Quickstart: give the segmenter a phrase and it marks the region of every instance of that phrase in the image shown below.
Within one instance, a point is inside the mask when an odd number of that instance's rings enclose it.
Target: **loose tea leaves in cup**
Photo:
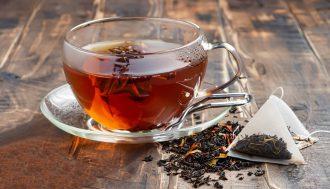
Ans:
[[[235,139],[232,144],[228,148],[228,156],[259,162],[267,162],[287,165],[290,164],[305,164],[304,159],[299,150],[298,145],[297,146],[292,136],[308,136],[309,132],[304,127],[286,103],[278,97],[271,95],[265,103],[254,116]]]
[[[107,18],[89,21],[78,25],[71,29],[65,36],[63,47],[63,66],[66,79],[72,90],[78,102],[86,113],[106,130],[115,131],[121,130],[133,132],[165,128],[176,123],[181,117],[193,104],[200,103],[201,99],[209,97],[217,91],[228,86],[237,80],[241,73],[239,65],[241,61],[238,53],[233,46],[227,43],[215,42],[209,43],[200,27],[190,22],[166,18],[150,18],[127,17],[123,18]],[[208,59],[208,51],[219,48],[227,50],[232,56],[233,60],[234,75],[228,81],[219,83],[206,89],[200,89],[206,71]],[[241,104],[246,102],[240,101],[240,103],[224,103],[220,106],[227,106]]]
[[[175,55],[170,55],[163,57],[154,55],[152,59],[144,56],[143,53],[153,51],[156,49],[168,49],[181,47],[179,44],[169,43],[158,40],[140,40],[142,41],[102,42],[87,45],[84,48],[96,53],[121,53],[116,57],[97,59],[96,58],[86,61],[79,67],[83,72],[64,63],[64,69],[67,80],[76,95],[77,99],[84,108],[86,112],[98,122],[112,129],[122,129],[131,131],[148,130],[162,126],[181,115],[182,111],[187,107],[191,100],[196,94],[196,89],[200,84],[204,74],[207,61],[206,53],[202,54],[199,60],[195,60],[194,56],[187,60],[175,60]],[[99,71],[97,70],[108,71],[109,75],[90,74]],[[162,73],[152,70],[156,67],[162,70]],[[139,72],[139,75],[129,75],[133,72]],[[171,69],[175,71],[165,71]],[[150,66],[141,65],[142,63]]]

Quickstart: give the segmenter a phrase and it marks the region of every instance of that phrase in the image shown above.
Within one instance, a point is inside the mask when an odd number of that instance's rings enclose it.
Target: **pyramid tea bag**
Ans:
[[[257,162],[267,162],[287,165],[290,164],[305,164],[304,159],[299,150],[299,145],[296,144],[294,137],[305,139],[309,136],[309,132],[305,128],[294,113],[284,101],[272,94],[265,103],[251,119],[228,148],[228,155],[230,156]],[[303,147],[310,146],[305,144]],[[311,141],[315,141],[315,139]]]

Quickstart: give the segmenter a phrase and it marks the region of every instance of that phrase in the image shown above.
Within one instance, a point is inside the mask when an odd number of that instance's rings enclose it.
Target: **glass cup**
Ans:
[[[139,131],[165,127],[178,122],[186,110],[209,97],[214,93],[228,86],[238,79],[240,72],[239,65],[240,59],[235,49],[227,43],[208,43],[204,34],[198,25],[186,21],[164,18],[151,18],[127,17],[125,18],[106,18],[83,23],[73,28],[66,34],[63,47],[63,66],[67,81],[79,103],[88,115],[104,127],[111,130]],[[207,64],[207,51],[217,48],[224,48],[231,54],[235,61],[236,72],[233,78],[226,82],[208,89],[200,90],[200,86],[204,77]]]

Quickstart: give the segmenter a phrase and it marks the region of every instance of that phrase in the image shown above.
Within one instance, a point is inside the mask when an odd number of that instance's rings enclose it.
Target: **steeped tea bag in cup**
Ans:
[[[305,128],[291,109],[284,101],[276,96],[272,95],[269,98],[252,118],[238,135],[233,142],[228,148],[228,156],[259,162],[267,162],[287,165],[290,164],[305,164],[304,158],[300,152],[299,147],[296,143],[293,137],[308,138],[310,133]],[[316,140],[312,138],[313,144]],[[309,145],[305,145],[302,147],[306,147]]]

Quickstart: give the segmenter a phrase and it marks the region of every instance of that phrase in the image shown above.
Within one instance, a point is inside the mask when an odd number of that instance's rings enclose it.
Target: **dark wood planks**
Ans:
[[[2,67],[11,55],[11,50],[16,46],[18,42],[21,38],[23,31],[28,20],[33,13],[34,7],[37,3],[37,1],[32,1],[28,4],[24,5],[23,3],[17,5],[17,1],[2,1],[0,9],[0,38],[2,47],[0,51],[0,68]],[[13,11],[6,11],[11,10]]]
[[[29,22],[30,18],[33,17],[34,11],[38,3],[37,1],[32,1],[29,3],[22,3],[17,6],[17,1],[7,1],[2,3],[0,10],[0,38],[1,42],[0,57],[0,115],[1,113],[0,120],[1,124],[0,130],[4,130],[12,123],[18,120],[27,120],[31,118],[31,115],[26,115],[26,109],[22,109],[18,110],[17,105],[15,102],[17,98],[14,94],[10,92],[11,90],[10,84],[5,81],[9,80],[14,83],[16,82],[19,76],[14,73],[7,72],[3,68],[9,61],[13,54],[13,50],[17,48],[18,44],[21,39],[23,34],[26,29],[27,22]],[[11,117],[11,112],[16,112],[17,118]],[[13,10],[9,12],[6,10]]]
[[[11,11],[19,17],[18,29],[21,33],[14,31],[19,37],[9,38],[12,32],[6,28],[1,30],[1,37],[11,39],[10,45],[1,44],[7,55],[1,54],[2,63],[0,82],[0,155],[0,188],[77,188],[89,185],[96,182],[96,178],[105,171],[109,171],[108,166],[103,167],[85,157],[78,160],[68,160],[67,155],[68,148],[71,142],[71,137],[54,127],[42,116],[38,110],[40,99],[52,88],[64,82],[64,78],[61,69],[61,59],[60,55],[63,34],[71,27],[87,19],[92,19],[98,7],[96,3],[89,1],[81,1],[77,3],[70,1],[10,1],[1,12],[1,18]],[[108,160],[109,155],[105,155],[100,158],[96,157],[98,161],[104,158]]]
[[[46,91],[64,81],[63,75],[61,69],[61,62],[60,51],[64,32],[71,26],[88,17],[88,11],[82,13],[77,11],[74,15],[67,4],[59,1],[46,3],[42,1],[22,1],[18,2],[14,1],[10,1],[11,7],[3,7],[16,13],[16,6],[18,9],[17,13],[20,19],[25,21],[18,26],[18,31],[12,31],[17,35],[11,40],[10,45],[4,45],[2,50],[5,51],[1,61],[1,77],[0,84],[2,87],[0,101],[3,103],[0,105],[1,119],[1,130],[13,128],[18,124],[29,122],[38,110],[38,102]],[[3,32],[2,36],[7,39],[11,34],[10,30],[4,29],[0,31]],[[70,7],[75,8],[82,9],[84,6],[75,5]],[[86,9],[92,7],[91,3]]]
[[[179,18],[192,21],[198,24],[205,30],[210,40],[224,40],[234,44],[240,51],[246,62],[245,66],[249,79],[249,87],[256,98],[257,105],[261,105],[273,89],[280,85],[286,90],[285,99],[295,110],[299,117],[310,130],[319,129],[328,129],[330,121],[329,116],[330,105],[328,80],[329,64],[329,7],[327,1],[282,1],[278,0],[266,1],[220,1],[220,7],[216,0],[198,1],[189,0],[179,1],[172,0],[166,1],[107,1],[103,0],[57,1],[14,1],[1,1],[0,14],[0,37],[1,41],[0,60],[0,188],[158,188],[184,188],[189,186],[176,177],[167,177],[155,164],[160,155],[155,144],[137,145],[122,145],[98,143],[90,141],[84,142],[77,159],[70,159],[67,155],[72,137],[51,125],[38,111],[39,100],[51,89],[65,82],[61,67],[60,51],[62,38],[66,30],[72,26],[89,19],[111,16],[142,16],[149,15]],[[329,161],[324,160],[328,155],[329,139],[328,135],[320,135],[321,142],[303,151],[308,165],[299,167],[266,165],[269,171],[267,177],[233,183],[225,183],[226,187],[266,188],[273,186],[266,183],[266,178],[282,188],[326,188],[329,183]],[[217,71],[226,74],[224,68],[214,63],[214,75],[207,78],[210,83],[222,78],[218,76]],[[218,62],[221,57],[218,51],[210,52],[210,62]],[[150,163],[140,162],[149,153],[156,159]]]
[[[237,45],[247,61],[245,65],[248,75],[249,85],[258,105],[261,105],[272,91],[278,86],[283,86],[285,91],[284,99],[296,112],[298,116],[309,130],[324,129],[329,129],[329,76],[324,64],[327,60],[316,54],[318,48],[314,49],[309,40],[306,40],[310,34],[305,34],[304,26],[297,20],[297,16],[293,14],[286,1],[245,1],[244,9],[240,1],[220,1],[226,23],[226,32],[229,36],[228,39]],[[322,158],[329,155],[327,150],[329,137],[328,135],[320,135],[321,142],[310,148],[303,151],[303,155],[309,164],[304,166],[293,167],[293,166],[284,167],[282,166],[268,165],[269,177],[273,184],[282,188],[327,188],[329,181],[328,179],[329,175],[328,169],[330,162]],[[322,49],[327,49],[324,44]],[[323,52],[318,54],[327,54]],[[309,6],[300,5],[304,7]]]
[[[10,55],[5,61],[1,69],[2,74],[0,80],[1,89],[0,96],[0,117],[1,121],[0,128],[0,176],[0,188],[121,188],[154,188],[161,181],[155,161],[148,164],[141,161],[146,154],[152,154],[156,160],[158,152],[155,144],[137,145],[116,145],[106,144],[89,141],[84,143],[77,159],[72,159],[67,155],[72,137],[51,125],[38,111],[39,103],[42,97],[53,88],[65,82],[61,66],[61,49],[63,34],[71,27],[86,20],[116,15],[107,7],[115,2],[82,0],[78,2],[70,1],[38,1],[32,6],[31,10],[21,14],[30,19],[24,20],[22,33],[12,49],[9,49]],[[125,11],[125,4],[117,4],[116,14]],[[152,7],[141,7],[145,9],[151,9],[154,11],[147,14],[160,14]],[[13,5],[9,5],[8,9],[14,11],[17,3],[13,1]],[[28,7],[29,2],[20,2],[22,7]],[[4,36],[9,35],[7,31],[2,30]],[[139,7],[135,3],[131,7]],[[156,6],[154,3],[149,6]]]
[[[309,28],[303,30],[306,37],[306,39],[309,43],[311,48],[314,51],[315,55],[323,65],[328,73],[329,75],[330,69],[330,63],[329,65],[330,59],[330,24],[326,25],[322,25],[317,27]]]
[[[319,60],[323,64],[329,74],[330,68],[329,62],[330,60],[330,2],[323,0],[313,0],[311,1],[287,1],[288,6],[290,11],[294,16],[301,29],[303,32],[307,42],[308,42],[315,55]]]

